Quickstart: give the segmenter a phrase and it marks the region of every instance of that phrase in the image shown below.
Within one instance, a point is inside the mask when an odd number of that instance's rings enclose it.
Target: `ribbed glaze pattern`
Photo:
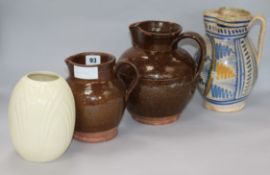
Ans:
[[[75,105],[73,96],[71,91],[65,80],[59,76],[56,80],[50,81],[36,81],[31,79],[26,75],[18,82],[14,89],[10,100],[9,109],[9,121],[12,140],[16,150],[23,158],[32,161],[49,161],[55,159],[64,153],[71,141],[73,135],[75,122]]]

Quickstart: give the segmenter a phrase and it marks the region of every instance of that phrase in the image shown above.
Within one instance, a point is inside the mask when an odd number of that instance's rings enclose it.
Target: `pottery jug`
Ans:
[[[55,73],[49,72],[44,72],[32,72],[22,77],[15,87],[12,93],[9,104],[9,127],[10,129],[12,142],[17,152],[25,159],[30,161],[43,162],[54,160],[63,154],[68,147],[72,139],[75,123],[75,102],[70,88],[64,79]]]
[[[175,23],[163,21],[145,21],[132,24],[129,27],[131,34],[132,42],[133,46],[123,53],[118,62],[124,61],[128,61],[134,64],[137,68],[139,72],[139,81],[133,92],[132,92],[128,101],[127,108],[133,118],[139,122],[146,124],[158,125],[171,123],[177,120],[181,112],[185,107],[193,95],[195,90],[199,73],[200,73],[205,52],[205,45],[203,40],[198,33],[190,32],[186,32],[182,33],[182,27]],[[197,65],[188,52],[178,46],[179,42],[187,38],[194,40],[198,43],[201,55],[201,60]],[[126,65],[119,73],[127,85],[134,77],[134,71]]]
[[[245,101],[250,93],[257,79],[257,67],[262,54],[264,36],[266,23],[264,18],[260,16],[253,16],[247,11],[242,9],[228,8],[221,8],[216,10],[207,10],[204,14],[204,20],[206,31],[207,55],[205,61],[203,70],[200,76],[199,89],[205,100],[204,102],[204,106],[209,109],[222,112],[229,112],[241,110],[245,106]],[[250,39],[248,38],[249,32],[253,25],[256,21],[260,21],[261,27],[257,48],[254,47]]]
[[[135,76],[130,86],[126,88],[124,84],[118,76],[117,72],[121,70],[121,66],[126,64],[134,68],[134,71],[137,72],[137,69],[131,64],[126,61],[115,67],[115,56],[106,53],[96,52],[86,52],[84,53],[76,54],[66,59],[66,62],[69,69],[70,75],[67,80],[74,94],[76,107],[76,121],[74,137],[78,140],[88,142],[100,142],[109,140],[115,137],[118,131],[117,128],[124,112],[126,101],[129,95],[137,83],[137,77]]]

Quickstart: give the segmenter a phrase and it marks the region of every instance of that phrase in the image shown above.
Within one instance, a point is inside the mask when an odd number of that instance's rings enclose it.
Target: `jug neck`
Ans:
[[[163,52],[172,50],[172,43],[181,32],[183,28],[179,25],[175,23],[163,21],[142,21],[144,22],[139,22],[131,24],[129,27],[131,35],[132,41],[132,43],[134,47],[138,47],[142,49],[153,51],[158,51]]]
[[[225,7],[217,9],[211,10],[206,10],[204,13],[204,20],[206,31],[207,34],[214,37],[219,37],[224,38],[222,37],[236,38],[240,38],[245,37],[248,33],[248,27],[250,22],[252,18],[252,15],[247,11],[242,9],[232,8],[223,8]]]
[[[114,56],[106,53],[98,52],[83,52],[85,53],[81,53],[73,55],[67,58],[65,61],[68,67],[70,74],[70,78],[85,80],[95,80],[95,81],[99,80],[103,81],[107,81],[113,78],[115,78],[114,70],[115,60],[116,60]],[[91,58],[97,59],[95,60],[98,63],[96,64],[91,63]]]

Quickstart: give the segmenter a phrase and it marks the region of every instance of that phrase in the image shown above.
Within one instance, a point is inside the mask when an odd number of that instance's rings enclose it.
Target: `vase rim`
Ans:
[[[204,12],[204,16],[206,16],[216,18],[220,20],[222,20],[226,22],[243,21],[248,21],[252,19],[252,14],[248,11],[244,9],[240,8],[228,7],[220,7],[222,8],[214,9],[209,9],[205,11]]]
[[[45,83],[54,82],[58,80],[62,78],[57,74],[53,72],[47,71],[32,71],[34,72],[30,72],[25,75],[26,78],[34,82],[35,82]]]

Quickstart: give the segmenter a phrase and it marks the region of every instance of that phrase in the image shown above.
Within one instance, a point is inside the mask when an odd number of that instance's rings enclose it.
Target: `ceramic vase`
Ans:
[[[76,106],[76,123],[74,136],[76,140],[93,143],[107,141],[112,139],[118,134],[118,126],[122,118],[127,99],[137,83],[137,79],[136,76],[129,87],[125,87],[118,75],[119,70],[121,70],[122,65],[131,65],[136,72],[136,68],[127,62],[122,62],[119,66],[115,67],[115,58],[112,54],[97,52],[86,52],[73,55],[67,58],[66,61],[70,74],[67,80],[74,94]]]
[[[204,20],[206,31],[207,56],[206,57],[203,70],[200,76],[199,89],[204,98],[204,106],[208,109],[223,112],[232,112],[241,110],[245,105],[245,101],[251,92],[257,78],[258,66],[262,53],[264,36],[266,24],[265,19],[261,16],[252,16],[247,10],[232,8],[221,8],[216,10],[207,10],[204,14]],[[258,45],[255,48],[249,37],[249,32],[256,21],[261,23],[261,29],[259,35]]]
[[[192,32],[182,32],[182,27],[178,24],[166,21],[143,21],[141,22],[134,23],[129,26],[133,46],[125,51],[120,58],[119,62],[124,61],[128,61],[135,65],[139,72],[139,80],[138,84],[130,96],[127,106],[128,110],[134,119],[144,124],[157,125],[162,125],[171,123],[176,121],[192,97],[196,88],[197,81],[200,74],[205,53],[205,44],[203,39],[199,34]],[[185,50],[178,46],[178,43],[187,38],[191,39],[198,43],[198,48],[201,56],[198,65],[194,60],[190,54]],[[127,85],[131,83],[130,82],[134,77],[134,71],[126,65],[120,73]]]
[[[16,151],[18,152],[20,156],[29,161],[42,162],[50,161],[56,159],[64,153],[68,147],[72,139],[75,123],[75,105],[73,95],[68,85],[64,79],[55,73],[49,72],[44,72],[32,72],[22,77],[16,85],[12,93],[9,104],[9,125],[11,134],[11,138]]]

